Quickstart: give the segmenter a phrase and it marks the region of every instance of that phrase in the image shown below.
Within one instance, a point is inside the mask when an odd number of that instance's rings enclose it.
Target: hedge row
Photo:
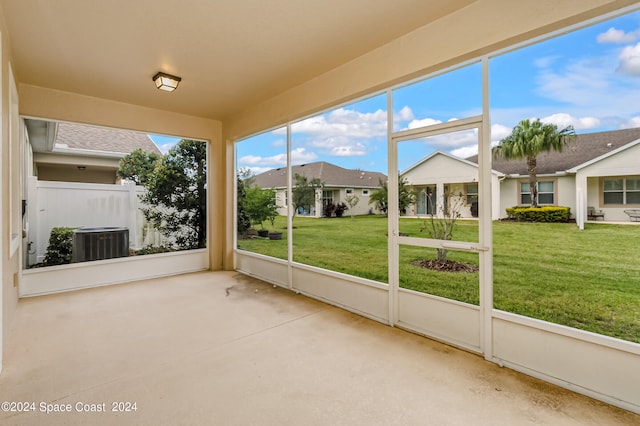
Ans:
[[[554,206],[546,206],[534,208],[523,206],[515,206],[517,207],[507,208],[506,211],[509,217],[518,221],[537,222],[567,222],[570,217],[570,207]]]

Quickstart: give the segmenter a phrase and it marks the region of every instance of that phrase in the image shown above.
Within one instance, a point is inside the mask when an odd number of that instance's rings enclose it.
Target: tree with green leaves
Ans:
[[[274,191],[269,189],[263,189],[255,185],[245,189],[246,192],[243,201],[244,209],[253,225],[259,225],[264,230],[264,221],[268,221],[272,223],[278,214]]]
[[[121,178],[129,180],[133,182],[137,185],[144,185],[148,180],[149,175],[151,174],[161,157],[157,153],[143,151],[142,149],[138,148],[120,160],[117,175]]]
[[[251,226],[251,222],[246,210],[245,207],[246,192],[245,183],[240,174],[238,174],[237,179],[237,231],[242,234],[246,232]]]
[[[237,198],[236,208],[237,210],[237,231],[242,234],[249,230],[251,227],[251,220],[245,208],[246,189],[253,185],[254,180],[253,177],[253,172],[248,168],[244,167],[237,170],[237,190],[236,194]]]
[[[206,148],[206,143],[201,141],[183,139],[157,162],[155,168],[147,175],[144,185],[147,190],[140,198],[147,207],[141,208],[145,218],[162,234],[172,240],[179,249],[206,248],[207,227],[206,202],[206,181],[207,177]]]
[[[399,176],[398,179],[398,195],[399,213],[405,213],[407,208],[416,201],[416,197],[413,191],[411,191],[408,180],[406,178]],[[388,186],[386,181],[379,179],[380,188],[372,193],[369,199],[369,204],[374,204],[376,208],[381,211],[386,215],[388,215]]]
[[[544,123],[537,119],[533,121],[526,119],[521,121],[515,126],[510,135],[500,141],[499,145],[493,147],[493,153],[494,157],[501,157],[505,159],[526,159],[528,171],[531,200],[531,207],[536,208],[538,200],[537,199],[538,192],[537,187],[537,156],[543,152],[548,152],[552,150],[561,152],[565,145],[575,138],[575,132],[573,126],[568,126],[560,129],[557,125]]]
[[[292,191],[292,200],[291,200],[294,210],[293,214],[294,218],[300,208],[304,209],[310,212],[311,211],[311,207],[315,205],[316,190],[323,188],[323,182],[318,178],[308,179],[306,176],[296,173],[294,177],[295,182]]]

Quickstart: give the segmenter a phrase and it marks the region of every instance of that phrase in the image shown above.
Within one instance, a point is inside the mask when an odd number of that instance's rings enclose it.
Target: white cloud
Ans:
[[[560,56],[558,55],[550,55],[552,56],[547,56],[536,58],[534,61],[534,65],[539,68],[547,68],[553,65],[556,60],[560,58]]]
[[[564,113],[557,113],[540,119],[545,123],[555,124],[560,128],[564,128],[570,125],[574,127],[577,130],[591,129],[599,127],[601,124],[601,120],[595,117],[584,117],[580,118],[571,116],[570,114]]]
[[[640,116],[635,116],[637,117],[632,117],[625,121],[620,124],[620,128],[623,129],[640,127]]]
[[[345,145],[335,146],[331,148],[329,155],[336,156],[363,156],[367,154],[367,151],[364,145],[359,143],[351,145]]]
[[[597,36],[597,41],[600,43],[629,43],[634,41],[638,38],[635,33],[626,33],[625,31],[621,30],[611,27],[606,32],[602,33]]]
[[[365,156],[373,150],[376,142],[384,142],[387,134],[387,112],[380,109],[373,112],[362,112],[343,108],[339,108],[328,113],[303,120],[292,125],[293,139],[293,144],[299,146],[312,147],[324,155],[344,157],[357,156]],[[403,109],[400,113],[405,117],[412,115],[412,111]]]
[[[540,95],[555,101],[566,102],[579,105],[589,105],[596,101],[597,94],[605,94],[610,88],[611,84],[610,80],[612,76],[611,65],[603,59],[590,58],[590,59],[568,63],[564,69],[560,70],[549,68],[542,68],[536,80],[538,86],[537,90]]]
[[[640,76],[640,43],[623,48],[619,56],[620,63],[618,69],[618,71],[624,74],[635,76]]]
[[[437,150],[451,153],[455,150],[464,149],[464,148],[473,147],[477,150],[478,137],[476,128],[471,130],[468,130],[442,134],[426,138],[424,141],[432,150]]]
[[[363,138],[380,137],[386,135],[386,127],[387,115],[386,111],[380,110],[373,112],[364,113],[353,110],[339,108],[327,114],[312,117],[293,124],[291,129],[295,133],[303,133],[309,135],[315,135],[324,138],[335,136],[343,136],[353,138]]]
[[[456,157],[464,159],[475,155],[478,154],[478,149],[477,145],[471,145],[473,146],[464,147],[452,150],[449,154],[456,156]]]
[[[464,132],[459,132],[459,134],[451,134],[456,136],[447,140],[441,139],[441,142],[445,142],[438,148],[444,148],[446,144],[450,147],[454,146],[455,148],[448,151],[451,154],[460,158],[466,158],[478,154],[477,135],[477,131],[468,131]],[[500,141],[510,135],[513,129],[501,124],[493,124],[491,127],[491,139],[490,146],[494,146],[498,145]]]
[[[411,121],[408,125],[408,129],[413,129],[442,123],[442,121],[436,119],[430,118],[426,118],[422,119],[415,119]]]
[[[249,165],[264,164],[265,162],[264,157],[256,156],[252,155],[248,155],[238,159],[238,163],[244,165]]]
[[[460,158],[466,158],[478,154],[478,140],[477,129],[468,130],[442,134],[430,137],[425,140],[431,151],[441,151],[449,153]],[[501,140],[511,133],[512,128],[499,124],[495,124],[491,126],[491,146],[495,146]],[[409,128],[417,128],[441,123],[441,121],[429,118],[414,121],[409,124]],[[457,119],[454,118],[447,121],[454,121]]]
[[[638,109],[638,99],[640,95],[640,78],[634,78],[640,75],[640,61],[633,62],[632,55],[624,56],[630,60],[623,64],[615,54],[607,57],[594,57],[577,61],[567,62],[563,68],[554,69],[550,68],[541,69],[535,81],[537,87],[535,89],[540,96],[551,100],[555,103],[565,103],[563,107],[558,107],[553,104],[531,107],[524,117],[531,115],[538,117],[556,115],[559,109],[567,110],[575,117],[594,117],[600,120],[600,125],[604,128],[615,128],[628,119],[629,113],[635,113]],[[631,78],[615,71],[616,67],[628,73],[637,72]],[[500,122],[511,123],[505,119],[508,112],[502,110]],[[586,121],[578,125],[584,128],[591,128],[592,122]],[[637,47],[635,53],[640,54],[640,47]]]
[[[394,115],[394,121],[407,121],[412,120],[415,118],[413,112],[411,108],[407,106],[404,106],[398,113]]]
[[[305,148],[300,147],[292,150],[291,153],[291,159],[292,163],[298,164],[302,164],[315,161],[319,157],[313,152],[306,152]]]
[[[353,138],[346,136],[330,136],[332,137],[320,138],[314,138],[306,141],[306,145],[319,150],[326,155],[343,157],[348,156],[365,156],[373,149],[370,141],[365,138]]]
[[[256,166],[264,166],[265,170],[280,167],[286,166],[286,153],[282,153],[273,156],[265,157],[250,155],[244,156],[238,159],[238,163],[240,167],[248,167],[253,170],[257,168]],[[314,161],[318,158],[316,154],[312,152],[307,152],[303,147],[292,150],[291,155],[292,163],[300,164]]]
[[[510,135],[512,131],[512,129],[506,126],[499,124],[493,124],[491,127],[491,146],[495,146],[503,139]]]
[[[246,169],[249,169],[250,173],[250,176],[254,176],[272,169],[273,168],[265,167],[248,167],[247,165]]]

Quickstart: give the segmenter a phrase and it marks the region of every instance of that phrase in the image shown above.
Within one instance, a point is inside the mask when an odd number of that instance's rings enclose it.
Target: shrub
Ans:
[[[509,217],[518,221],[537,222],[567,222],[570,217],[570,208],[561,206],[546,206],[534,208],[526,206],[516,206],[511,208],[507,208],[506,211]]]
[[[159,246],[154,246],[150,244],[139,249],[134,251],[130,249],[130,255],[145,255],[162,253],[175,251],[175,249],[171,247],[161,245]]]
[[[344,211],[348,210],[348,209],[347,205],[343,202],[341,203],[340,203],[335,206],[335,210],[334,212],[336,217],[342,217],[344,213]]]
[[[342,217],[344,213],[348,208],[344,202],[337,204],[331,203],[333,202],[329,202],[323,207],[323,212],[325,217],[330,218],[334,216],[337,217]]]
[[[43,263],[46,266],[58,265],[71,263],[72,259],[73,234],[74,228],[64,227],[54,227],[50,234],[49,242]]]
[[[330,218],[332,217],[336,209],[336,205],[331,202],[326,203],[323,208],[323,213],[325,217]]]

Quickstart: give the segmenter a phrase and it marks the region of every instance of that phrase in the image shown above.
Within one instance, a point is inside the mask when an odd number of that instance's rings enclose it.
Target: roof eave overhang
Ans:
[[[129,154],[116,152],[84,149],[61,147],[58,145],[53,148],[52,154],[56,154],[70,156],[90,157],[97,158],[101,158],[120,159]]]
[[[537,178],[560,177],[567,176],[576,174],[571,170],[564,171],[560,171],[552,173],[541,173],[535,174]],[[503,174],[502,177],[512,179],[522,179],[527,178],[530,176],[527,174]]]

